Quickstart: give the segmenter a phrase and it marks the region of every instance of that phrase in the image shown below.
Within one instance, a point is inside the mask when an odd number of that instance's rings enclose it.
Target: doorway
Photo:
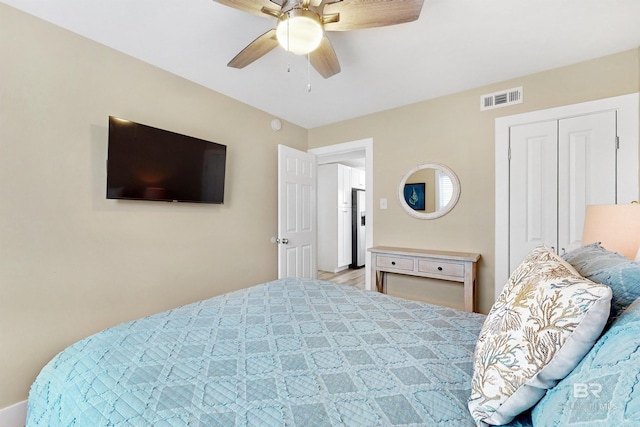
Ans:
[[[333,163],[338,163],[356,165],[364,165],[363,169],[365,172],[365,204],[368,217],[365,232],[365,247],[370,248],[373,244],[374,211],[373,210],[373,138],[365,139],[307,150],[310,153],[316,155],[318,165]],[[365,259],[365,278],[364,285],[365,289],[372,290],[372,279],[369,267],[371,258],[369,252],[366,252]]]

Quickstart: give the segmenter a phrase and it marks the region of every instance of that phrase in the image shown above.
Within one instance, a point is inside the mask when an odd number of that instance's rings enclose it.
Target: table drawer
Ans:
[[[410,258],[406,258],[390,256],[382,256],[378,255],[376,258],[376,266],[380,268],[390,268],[407,271],[414,271],[414,259]]]
[[[464,263],[457,263],[445,262],[429,260],[418,260],[418,271],[420,272],[441,275],[452,277],[457,277],[464,278]]]

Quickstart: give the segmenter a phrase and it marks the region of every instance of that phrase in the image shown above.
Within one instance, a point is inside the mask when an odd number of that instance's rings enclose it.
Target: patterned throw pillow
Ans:
[[[555,387],[546,394],[533,410],[532,414],[535,425],[543,427],[588,426],[640,426],[640,397],[638,393],[640,386],[640,355],[638,337],[640,337],[640,299],[628,307],[606,333],[596,343],[593,348],[573,371]]]
[[[621,313],[634,301],[640,297],[640,262],[634,262],[629,260],[624,256],[618,253],[609,251],[596,242],[576,249],[565,254],[563,258],[573,266],[580,275],[594,282],[610,286],[612,290],[612,298],[610,315],[607,327],[614,322]]]
[[[534,405],[548,389],[554,386],[577,365],[599,336],[609,316],[611,291],[608,286],[594,283],[582,277],[567,263],[543,245],[532,251],[512,274],[486,319],[476,345],[473,364],[472,390],[468,405],[472,416],[480,425],[508,423],[518,414]]]

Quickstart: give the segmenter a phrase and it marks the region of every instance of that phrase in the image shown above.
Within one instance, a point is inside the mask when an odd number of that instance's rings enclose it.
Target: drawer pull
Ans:
[[[392,265],[396,265],[396,262],[394,261],[391,262]]]
[[[439,266],[436,268],[440,271],[441,271],[444,269],[440,266]]]

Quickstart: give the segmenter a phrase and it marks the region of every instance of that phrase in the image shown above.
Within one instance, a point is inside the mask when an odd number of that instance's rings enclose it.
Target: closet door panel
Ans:
[[[558,149],[558,192],[559,254],[576,248],[581,245],[583,226],[586,206],[590,204],[616,204],[616,111],[598,113],[559,120],[558,129],[559,144]]]
[[[557,247],[557,120],[511,127],[510,133],[510,166],[509,215],[510,257],[509,261],[510,271],[514,270],[526,255],[539,244]]]

